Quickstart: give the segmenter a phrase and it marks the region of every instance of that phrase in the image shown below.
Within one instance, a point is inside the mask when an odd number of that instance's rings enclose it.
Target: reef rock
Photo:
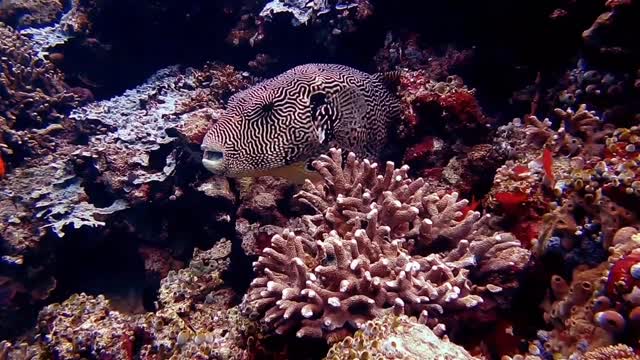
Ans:
[[[373,359],[439,360],[443,359],[472,360],[477,359],[469,354],[465,349],[451,342],[447,338],[441,339],[428,327],[405,316],[385,315],[367,322],[362,329],[357,331],[353,337],[349,336],[332,347],[324,360]]]

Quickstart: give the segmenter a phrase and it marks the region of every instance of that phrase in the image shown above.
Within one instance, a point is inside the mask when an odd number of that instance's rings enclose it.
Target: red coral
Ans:
[[[544,170],[546,177],[552,181],[554,181],[555,177],[553,171],[553,155],[551,150],[547,148],[543,149],[542,162]]]
[[[515,175],[520,176],[531,171],[529,169],[527,166],[523,165],[516,165],[512,170]]]
[[[632,253],[616,261],[610,269],[606,285],[606,294],[611,298],[619,297],[631,291],[634,286],[640,286],[640,280],[634,278],[631,274],[631,268],[638,263],[640,263],[640,254],[636,253]]]
[[[409,163],[419,161],[421,160],[431,152],[434,150],[434,138],[430,136],[427,136],[420,142],[414,145],[407,149],[405,153],[404,160],[405,163]]]
[[[605,152],[604,153],[605,159],[610,159],[619,157],[625,160],[632,160],[636,158],[640,153],[639,149],[634,146],[630,148],[629,143],[622,142],[618,142],[614,144],[605,148]]]
[[[472,195],[472,199],[471,199],[470,203],[461,210],[462,215],[457,219],[456,220],[460,221],[465,218],[470,211],[475,211],[479,207],[480,203],[475,197],[475,195]]]
[[[500,192],[495,194],[495,199],[506,212],[510,212],[519,210],[524,203],[528,201],[528,195],[525,193],[517,191],[512,192]]]
[[[414,108],[434,106],[442,116],[446,126],[451,132],[459,128],[474,128],[480,125],[484,125],[489,122],[487,117],[483,114],[480,106],[472,91],[470,91],[465,88],[456,88],[458,89],[448,91],[443,94],[436,92],[424,92],[417,95],[410,104]],[[419,118],[416,122],[420,122]]]
[[[494,332],[489,332],[486,340],[491,348],[495,349],[498,354],[504,355],[509,354],[513,355],[518,353],[519,346],[521,343],[522,339],[514,335],[513,330],[513,324],[508,320],[502,320],[502,319],[497,322]]]
[[[473,126],[487,124],[488,121],[482,112],[480,107],[475,97],[472,92],[462,89],[446,94],[439,99],[439,105],[458,122],[462,126]]]
[[[4,177],[6,173],[6,170],[4,160],[3,161],[2,156],[0,156],[0,178]]]
[[[541,224],[541,220],[528,220],[526,221],[520,221],[512,228],[510,230],[518,240],[520,240],[524,247],[528,249],[531,248],[532,242],[533,239],[537,239],[540,232]]]
[[[426,169],[422,172],[422,176],[429,179],[440,180],[443,174],[444,168],[440,167],[433,167],[435,168],[430,168]]]

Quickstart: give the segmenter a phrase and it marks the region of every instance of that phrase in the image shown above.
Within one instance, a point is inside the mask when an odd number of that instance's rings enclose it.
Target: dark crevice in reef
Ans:
[[[252,260],[256,260],[247,256],[242,246],[242,238],[235,227],[237,219],[237,208],[228,214],[230,217],[229,222],[230,226],[229,231],[233,233],[227,237],[231,242],[230,266],[223,274],[223,282],[232,288],[236,295],[235,301],[239,303],[242,299],[255,275],[253,272]],[[230,191],[234,194],[236,199],[240,199],[240,191],[235,179],[229,178]]]
[[[271,353],[276,353],[286,351],[288,359],[305,360],[319,360],[324,359],[329,349],[329,347],[324,339],[302,338],[295,337],[293,334],[288,336],[281,336],[277,337],[273,336],[265,338],[263,342],[264,347]]]
[[[234,6],[232,1],[145,1],[133,2],[121,0],[101,2],[99,9],[90,13],[93,30],[92,37],[73,39],[55,50],[64,55],[61,66],[71,86],[89,86],[98,99],[108,98],[143,82],[154,72],[166,66],[176,64],[196,64],[212,59],[219,59],[221,55],[230,52],[224,41],[227,31],[238,20],[234,17],[226,14],[227,9]]]
[[[224,283],[229,285],[234,291],[236,295],[236,301],[240,302],[242,297],[246,292],[255,275],[252,268],[252,260],[247,256],[242,248],[242,240],[238,236],[230,238],[231,244],[230,267],[223,275],[223,279]],[[236,219],[232,218],[232,224],[235,224]]]
[[[88,197],[88,202],[99,208],[104,208],[112,205],[116,201],[117,197],[113,192],[106,182],[100,180],[100,175],[94,161],[81,158],[75,159],[74,168],[74,172],[83,179],[81,184],[85,191]]]
[[[0,280],[4,281],[0,284],[0,305],[10,305],[1,302],[14,296],[10,304],[16,309],[9,312],[3,311],[0,320],[0,339],[13,339],[34,328],[39,311],[51,300],[42,301],[37,299],[40,294],[44,298],[55,283],[51,276],[51,267],[55,260],[53,253],[55,246],[55,239],[51,236],[43,236],[40,240],[39,247],[23,254],[22,262],[28,264],[38,264],[38,267],[23,267],[8,261],[0,261]],[[10,254],[5,247],[6,240],[0,235],[0,257]],[[24,287],[32,289],[33,294],[22,291]],[[16,278],[16,283],[10,280]],[[16,293],[12,294],[15,289]]]
[[[243,9],[249,2],[220,0],[203,3],[196,1],[140,1],[132,4],[121,0],[103,2],[98,9],[89,13],[93,29],[91,37],[73,39],[53,50],[64,56],[55,57],[70,86],[89,88],[98,99],[108,98],[142,83],[154,72],[166,66],[176,64],[199,66],[207,61],[221,61],[249,71],[247,63],[261,52],[278,60],[259,75],[270,77],[302,63],[313,62],[336,62],[371,72],[376,70],[372,58],[383,45],[386,31],[421,33],[421,47],[439,49],[453,44],[459,48],[474,48],[474,53],[469,62],[453,72],[462,76],[469,87],[477,89],[477,97],[486,113],[495,115],[503,122],[528,112],[523,103],[509,104],[512,94],[532,83],[540,71],[544,87],[556,83],[566,69],[575,66],[576,55],[583,51],[597,65],[601,56],[585,48],[580,35],[603,10],[602,2],[594,1],[580,4],[579,11],[573,11],[576,4],[566,4],[571,16],[554,19],[550,17],[559,2],[550,0],[514,2],[503,0],[485,3],[455,1],[434,3],[412,0],[401,4],[378,0],[372,2],[375,9],[373,15],[358,24],[356,30],[333,38],[328,47],[323,41],[328,35],[311,26],[291,27],[291,17],[284,13],[263,24],[265,38],[252,47],[243,42],[234,47],[228,39],[230,32],[244,14],[259,11]],[[618,66],[633,64],[638,60],[621,57]],[[633,35],[619,34],[623,40]],[[541,114],[550,109],[539,108]]]
[[[145,307],[142,301],[144,293],[157,291],[158,283],[155,288],[149,287],[145,282],[145,275],[144,262],[137,249],[138,242],[129,234],[115,229],[106,236],[91,228],[84,227],[78,230],[70,231],[66,234],[64,241],[60,241],[56,254],[57,262],[56,268],[54,273],[57,280],[57,287],[51,298],[51,302],[62,302],[74,293],[82,292],[93,295],[103,294],[112,301],[115,308],[124,312],[137,313],[152,309]]]
[[[161,278],[166,276],[151,272],[146,268],[143,248],[161,251],[159,261],[188,263],[196,247],[205,250],[210,248],[222,237],[233,239],[235,230],[232,222],[221,219],[223,214],[233,212],[233,205],[226,201],[210,198],[199,192],[187,191],[174,200],[167,199],[170,189],[170,183],[155,183],[148,189],[152,201],[114,215],[102,230],[86,227],[77,230],[66,227],[65,239],[56,241],[55,255],[56,261],[54,276],[57,280],[57,287],[49,299],[50,303],[63,301],[73,294],[83,292],[93,295],[103,294],[113,302],[114,308],[125,312],[136,313],[154,310]],[[98,184],[91,182],[87,193],[100,192]],[[234,282],[239,272],[233,272]],[[103,202],[98,198],[97,203]]]
[[[470,62],[455,72],[463,77],[467,86],[477,89],[477,97],[487,113],[503,113],[503,118],[509,120],[522,114],[522,108],[509,111],[511,106],[507,101],[514,92],[532,83],[540,70],[548,81],[555,81],[568,68],[575,66],[575,55],[583,44],[580,35],[603,10],[601,2],[592,2],[591,6],[581,5],[581,11],[568,19],[552,20],[549,16],[558,5],[554,0],[513,2],[505,0],[489,2],[466,2],[460,1],[435,3],[412,0],[400,6],[392,2],[374,1],[381,25],[398,33],[404,31],[420,33],[422,48],[435,48],[454,44],[459,48],[474,48],[474,53]]]
[[[374,1],[375,14],[359,23],[355,31],[335,37],[328,46],[323,43],[328,35],[313,26],[291,27],[291,17],[283,13],[264,23],[266,37],[252,47],[244,43],[234,46],[228,40],[229,33],[246,11],[241,8],[243,2],[221,1],[202,2],[194,1],[144,1],[131,3],[120,0],[106,2],[90,15],[93,26],[92,37],[72,39],[54,51],[64,54],[59,63],[70,85],[90,88],[99,99],[108,98],[145,81],[152,73],[165,66],[178,64],[198,66],[207,61],[220,61],[248,70],[247,63],[259,53],[266,53],[278,60],[262,75],[269,77],[300,64],[310,62],[336,62],[373,72],[375,67],[371,59],[383,45],[386,31],[393,29],[394,34],[405,31],[421,33],[422,46],[436,48],[453,44],[462,48],[475,47],[473,60],[459,71],[467,84],[478,89],[478,97],[490,113],[503,109],[512,92],[522,88],[534,80],[539,70],[553,78],[562,70],[574,64],[573,56],[583,43],[579,35],[602,10],[601,4],[583,5],[579,14],[568,19],[554,20],[548,18],[558,4],[553,1],[526,1],[516,3],[504,0],[489,3],[457,2],[432,3],[414,0],[398,5],[392,2]]]

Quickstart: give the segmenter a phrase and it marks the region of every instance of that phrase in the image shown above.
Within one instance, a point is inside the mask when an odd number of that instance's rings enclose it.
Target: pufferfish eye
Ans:
[[[305,170],[310,171],[316,171],[315,167],[313,166],[313,162],[316,160],[312,158],[305,162]]]

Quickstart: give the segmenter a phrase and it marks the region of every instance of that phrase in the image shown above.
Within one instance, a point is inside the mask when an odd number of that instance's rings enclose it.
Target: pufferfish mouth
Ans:
[[[224,161],[224,154],[220,151],[209,149],[204,149],[202,163],[205,168],[212,173],[221,175],[226,172],[226,167]]]

